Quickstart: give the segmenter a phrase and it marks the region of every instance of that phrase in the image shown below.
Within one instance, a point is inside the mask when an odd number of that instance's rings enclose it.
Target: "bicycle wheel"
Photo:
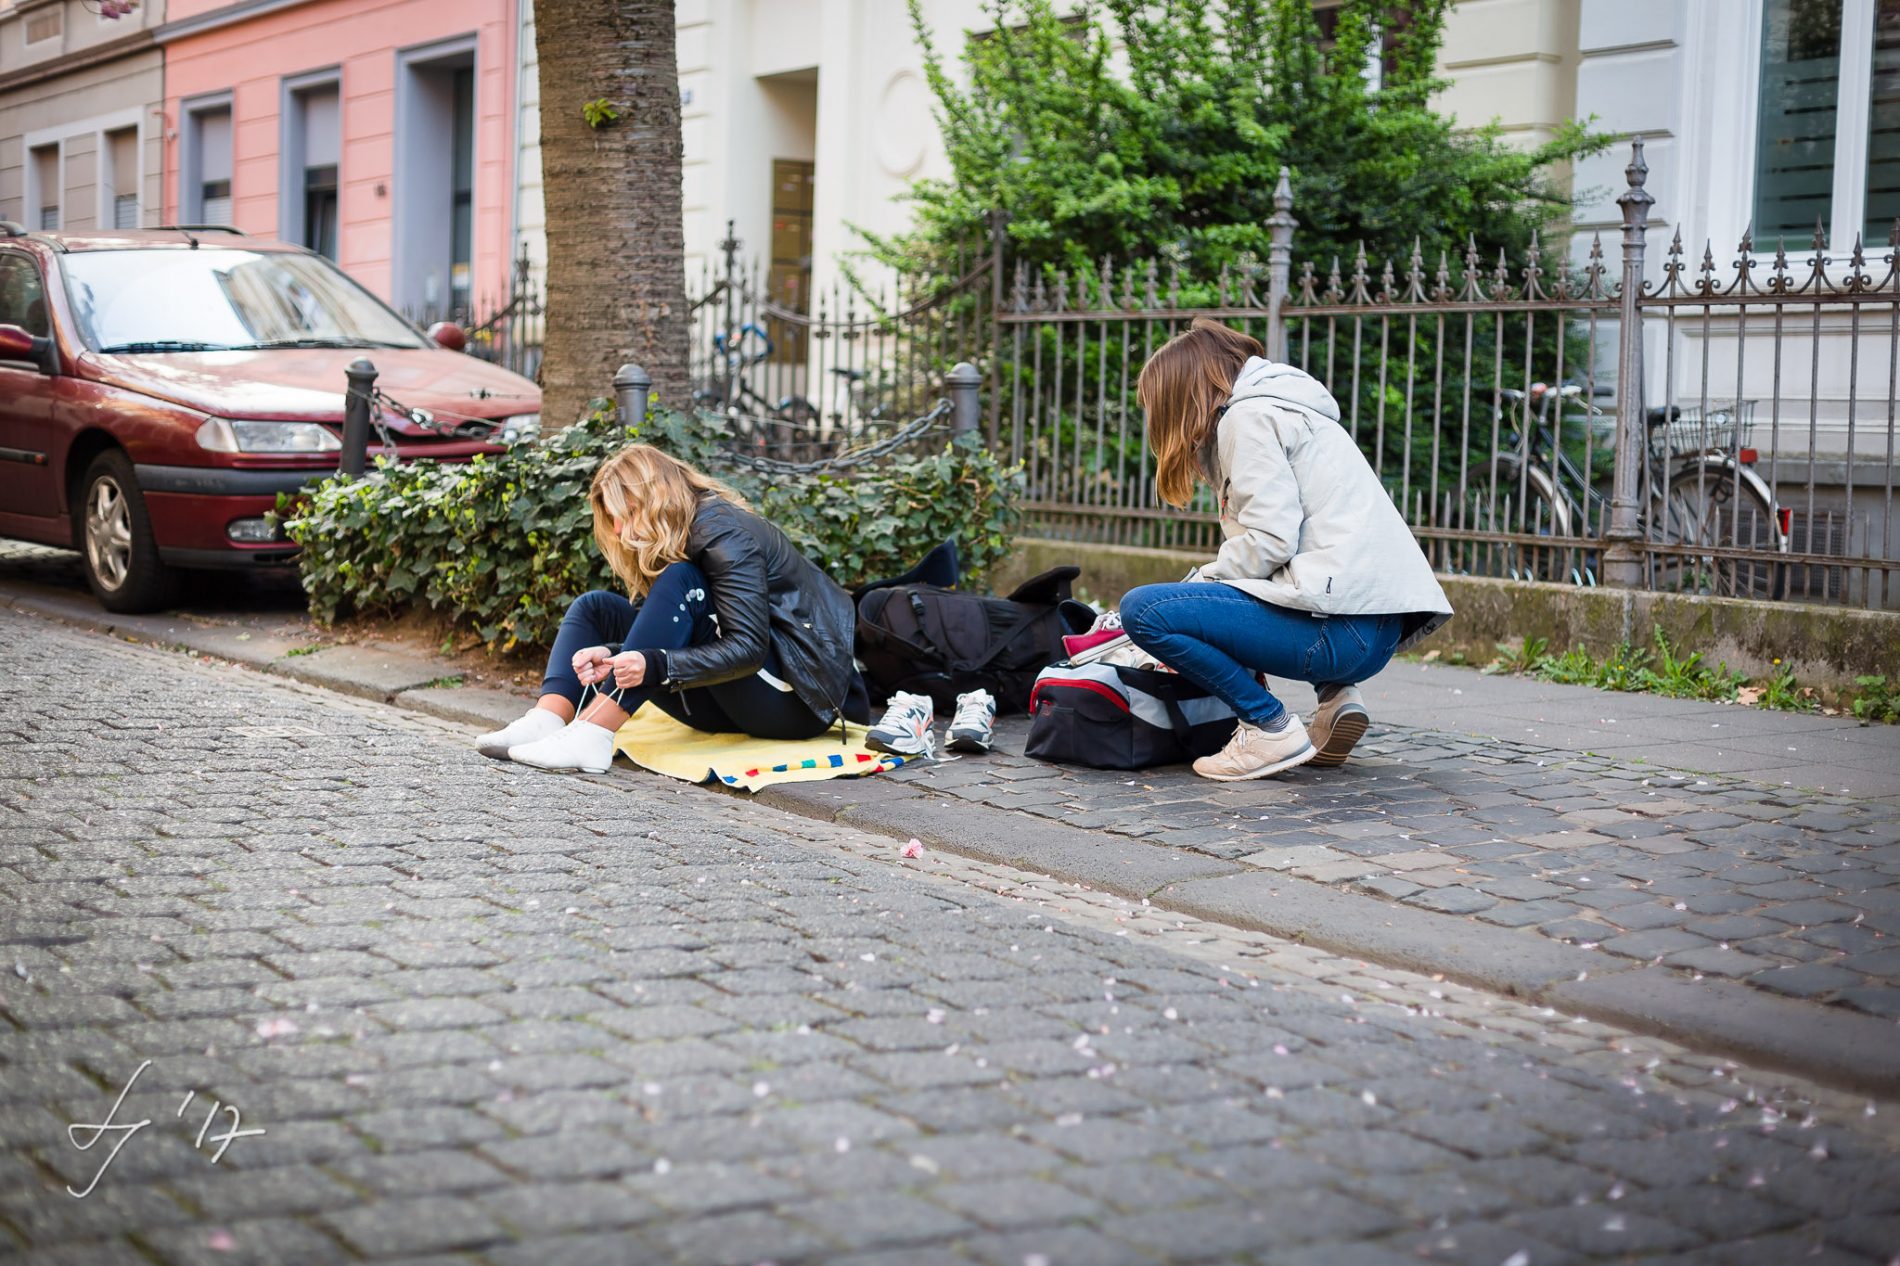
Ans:
[[[1692,459],[1670,476],[1660,507],[1652,507],[1651,539],[1669,548],[1654,559],[1656,587],[1677,592],[1769,600],[1785,597],[1790,569],[1784,562],[1758,557],[1743,558],[1699,552],[1699,548],[1785,553],[1788,545],[1773,506],[1755,479],[1724,458]]]
[[[1581,543],[1574,538],[1574,506],[1555,486],[1547,470],[1533,465],[1527,468],[1517,457],[1506,455],[1492,461],[1490,491],[1476,494],[1482,498],[1477,519],[1491,531],[1507,534],[1520,539],[1496,544],[1472,544],[1473,573],[1515,579],[1581,584]]]

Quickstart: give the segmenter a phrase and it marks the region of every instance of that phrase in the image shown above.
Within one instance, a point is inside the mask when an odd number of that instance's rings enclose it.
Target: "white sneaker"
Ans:
[[[477,751],[484,756],[496,759],[507,759],[510,747],[523,745],[548,736],[561,730],[565,724],[554,712],[536,707],[502,729],[481,735],[477,740]]]
[[[1236,781],[1262,778],[1313,760],[1317,752],[1299,718],[1289,713],[1287,725],[1279,731],[1269,731],[1243,721],[1239,723],[1232,738],[1221,751],[1194,761],[1193,768],[1198,775],[1217,781]]]
[[[510,749],[506,755],[515,762],[550,771],[577,771],[597,774],[606,772],[611,765],[614,754],[614,731],[577,718],[554,734]]]
[[[950,750],[980,754],[989,752],[992,746],[994,722],[997,709],[995,699],[985,690],[979,689],[958,695],[956,711],[947,731],[946,747]]]
[[[890,697],[884,717],[867,733],[866,744],[873,749],[906,756],[929,755],[934,751],[932,728],[934,721],[934,702],[929,696],[900,691]]]

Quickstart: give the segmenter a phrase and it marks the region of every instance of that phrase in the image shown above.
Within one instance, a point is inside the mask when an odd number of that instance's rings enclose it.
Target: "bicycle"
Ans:
[[[808,399],[792,392],[771,401],[750,384],[745,371],[771,358],[775,346],[763,326],[748,321],[735,332],[721,331],[713,336],[714,353],[725,373],[714,375],[693,392],[692,399],[697,408],[727,416],[734,442],[774,458],[799,460],[801,449],[823,447],[817,435],[821,413]],[[747,339],[757,340],[750,347]]]
[[[1649,554],[1655,589],[1765,599],[1785,597],[1789,565],[1730,551],[1788,553],[1790,512],[1775,505],[1765,482],[1752,469],[1758,455],[1749,443],[1754,401],[1736,401],[1707,409],[1666,406],[1648,409],[1638,523],[1645,539],[1664,547]],[[1598,421],[1604,413],[1573,383],[1554,388],[1539,381],[1526,392],[1502,387],[1496,394],[1511,406],[1533,405],[1535,424],[1529,431],[1509,430],[1506,448],[1492,458],[1489,518],[1500,533],[1551,539],[1552,546],[1507,542],[1499,555],[1505,575],[1594,585],[1600,561],[1594,539],[1610,521],[1609,469],[1582,470],[1572,454],[1578,443],[1573,435],[1567,452],[1550,420],[1551,410],[1580,400],[1586,427],[1593,427],[1604,443],[1585,442],[1594,455],[1613,462],[1613,425],[1607,435]],[[1499,422],[1508,426],[1504,404],[1499,405]]]

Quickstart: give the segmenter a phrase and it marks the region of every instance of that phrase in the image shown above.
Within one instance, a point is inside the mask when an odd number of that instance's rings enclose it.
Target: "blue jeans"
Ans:
[[[1144,651],[1227,702],[1244,721],[1263,726],[1277,725],[1286,708],[1256,678],[1257,672],[1311,683],[1321,687],[1354,684],[1375,675],[1389,662],[1401,633],[1400,615],[1337,615],[1325,617],[1273,605],[1224,583],[1198,582],[1139,586],[1124,597],[1121,610],[1124,631]]]
[[[574,600],[564,617],[547,666],[541,694],[557,694],[578,706],[585,690],[571,666],[574,654],[585,647],[605,645],[614,650],[668,651],[708,642],[718,635],[703,573],[690,562],[679,562],[664,569],[639,603],[611,591],[591,591]],[[653,678],[637,687],[616,688],[610,678],[594,688],[631,714],[646,702],[695,729],[711,733],[741,733],[772,740],[801,740],[823,734],[828,727],[790,689],[782,690],[766,679],[786,680],[777,653],[769,648],[763,671],[733,681],[674,692],[661,689]],[[854,681],[846,715],[869,715],[868,696],[860,679]]]

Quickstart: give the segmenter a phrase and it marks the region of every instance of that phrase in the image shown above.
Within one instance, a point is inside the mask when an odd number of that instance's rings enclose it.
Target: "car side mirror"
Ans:
[[[454,322],[442,321],[430,326],[426,334],[431,340],[444,349],[457,352],[466,351],[468,336],[464,328]]]
[[[32,365],[44,374],[52,374],[55,370],[52,339],[33,336],[20,326],[0,324],[0,361],[24,362]]]

